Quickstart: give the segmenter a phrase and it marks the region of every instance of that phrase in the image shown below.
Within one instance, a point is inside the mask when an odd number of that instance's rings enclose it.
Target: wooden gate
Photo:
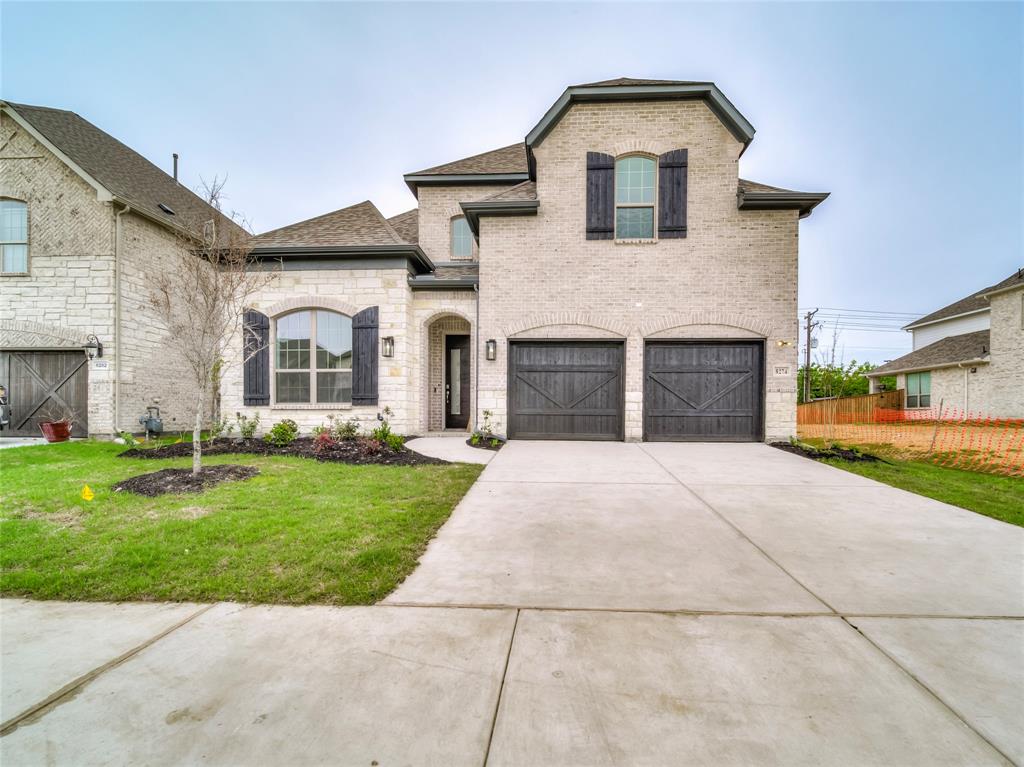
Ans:
[[[644,438],[650,441],[757,441],[763,438],[763,344],[758,341],[648,341],[645,347]]]
[[[509,438],[528,439],[623,440],[623,345],[619,341],[568,341],[511,341],[509,349]]]
[[[39,423],[69,413],[73,419],[72,436],[81,437],[87,436],[88,390],[88,358],[80,351],[0,351],[0,381],[7,389],[11,424],[1,432],[0,436],[41,437]]]

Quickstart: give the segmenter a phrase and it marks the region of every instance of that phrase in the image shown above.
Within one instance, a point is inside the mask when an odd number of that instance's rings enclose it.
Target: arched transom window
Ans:
[[[472,258],[473,250],[473,236],[465,216],[460,216],[451,219],[451,257],[454,259],[468,259]]]
[[[352,322],[350,317],[328,310],[301,310],[279,317],[276,323],[275,356],[275,398],[278,403],[350,403],[352,398]]]
[[[0,198],[0,262],[0,271],[5,274],[24,274],[28,272],[28,237],[27,204],[22,201],[4,198]]]
[[[654,159],[644,156],[625,156],[615,162],[615,200],[616,208],[615,235],[617,239],[649,239],[655,237],[655,190],[656,164]]]

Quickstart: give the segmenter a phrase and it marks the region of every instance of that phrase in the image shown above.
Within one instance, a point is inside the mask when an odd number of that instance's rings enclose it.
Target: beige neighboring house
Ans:
[[[521,142],[405,175],[419,207],[388,219],[369,201],[259,235],[254,254],[268,263],[284,262],[280,279],[254,299],[245,320],[261,351],[242,364],[242,349],[235,349],[223,389],[223,410],[260,416],[263,426],[288,417],[307,430],[334,414],[372,424],[385,406],[392,410],[394,428],[409,435],[489,426],[512,439],[780,440],[796,433],[798,225],[828,194],[796,192],[740,179],[739,159],[753,138],[754,128],[712,82],[619,79],[568,87]]]
[[[73,112],[0,101],[0,382],[9,392],[11,420],[0,436],[40,436],[39,421],[67,410],[74,415],[74,436],[109,436],[121,430],[140,431],[139,418],[152,404],[160,407],[167,430],[191,430],[195,395],[182,371],[180,354],[150,306],[153,276],[168,268],[169,258],[179,252],[181,221],[225,220],[196,195],[134,151]]]
[[[905,390],[905,408],[912,409],[942,408],[944,412],[959,416],[968,413],[980,417],[1007,418],[1024,418],[1024,270],[1019,270],[998,284],[985,288],[923,317],[904,327],[913,335],[913,351],[868,373],[872,391],[877,391],[880,377],[896,375],[898,388]]]

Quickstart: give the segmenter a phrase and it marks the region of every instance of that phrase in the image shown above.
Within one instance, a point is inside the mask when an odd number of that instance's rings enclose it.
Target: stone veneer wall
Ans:
[[[798,216],[796,211],[737,211],[738,156],[742,148],[702,101],[575,104],[536,150],[540,208],[537,217],[487,218],[481,221],[481,318],[479,338],[499,340],[498,360],[481,363],[479,408],[494,410],[497,429],[506,427],[507,338],[511,337],[626,337],[626,439],[636,440],[642,437],[643,345],[644,337],[766,338],[766,439],[780,439],[795,434],[797,353],[797,274]],[[588,150],[618,155],[637,150],[655,155],[684,146],[689,150],[688,237],[651,243],[625,243],[585,240],[585,160]]]

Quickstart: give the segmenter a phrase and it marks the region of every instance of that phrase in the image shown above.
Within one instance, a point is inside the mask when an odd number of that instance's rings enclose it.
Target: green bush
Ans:
[[[236,412],[236,419],[241,437],[248,440],[253,438],[258,428],[260,422],[259,413],[255,414],[251,418]]]
[[[274,425],[264,437],[265,441],[277,447],[285,447],[291,444],[296,438],[298,434],[298,426],[292,419],[284,419]]]

